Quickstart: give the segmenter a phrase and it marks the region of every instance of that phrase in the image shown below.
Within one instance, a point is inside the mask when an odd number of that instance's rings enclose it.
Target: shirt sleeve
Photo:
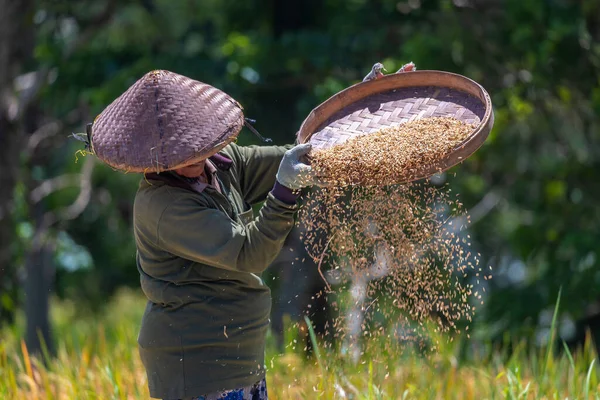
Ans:
[[[276,179],[276,175],[284,152],[294,146],[290,145],[284,146],[243,146],[232,145],[231,148],[235,160],[236,172],[239,178],[242,193],[246,202],[250,204],[255,204],[265,200],[269,192],[274,186]]]
[[[294,223],[294,214],[297,208],[296,204],[287,204],[268,193],[267,198],[258,215],[251,223],[244,225],[233,220],[220,210],[199,206],[197,202],[187,199],[170,204],[163,212],[158,223],[158,245],[164,250],[174,255],[200,263],[224,269],[253,273],[261,273],[270,265],[280,251]]]

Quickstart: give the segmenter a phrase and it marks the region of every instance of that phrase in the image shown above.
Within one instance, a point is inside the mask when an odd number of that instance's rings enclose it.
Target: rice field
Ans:
[[[362,359],[355,365],[336,352],[322,347],[313,335],[312,343],[318,343],[311,357],[305,355],[303,337],[295,329],[289,329],[285,339],[285,351],[278,352],[271,336],[267,358],[269,394],[272,399],[600,399],[596,353],[590,339],[578,352],[550,352],[545,349],[532,349],[519,342],[512,342],[510,353],[479,342],[475,349],[472,342],[454,341],[442,347],[433,355],[423,357],[401,348],[368,342]],[[45,363],[29,354],[21,339],[22,317],[16,327],[2,331],[0,346],[0,399],[147,399],[146,377],[137,353],[136,342],[138,326],[145,302],[138,292],[125,291],[118,294],[107,307],[107,312],[99,316],[85,315],[71,302],[53,302],[52,313],[57,352],[55,357],[48,357]],[[472,348],[464,356],[466,346]],[[563,343],[555,341],[561,348]]]

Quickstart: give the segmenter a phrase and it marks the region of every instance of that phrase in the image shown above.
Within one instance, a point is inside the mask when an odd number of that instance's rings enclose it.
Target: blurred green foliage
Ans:
[[[564,318],[581,319],[600,298],[600,265],[598,247],[600,236],[600,95],[600,0],[493,0],[382,0],[194,1],[146,0],[75,2],[64,0],[38,0],[34,17],[36,33],[35,59],[28,70],[46,67],[51,71],[40,101],[43,118],[60,120],[66,125],[37,168],[27,171],[35,182],[80,169],[83,161],[76,162],[75,152],[80,146],[65,139],[70,130],[78,131],[140,77],[151,69],[167,69],[203,81],[225,90],[243,104],[247,116],[256,118],[259,131],[279,144],[293,142],[296,130],[312,108],[338,91],[360,80],[378,60],[391,71],[412,60],[421,69],[435,69],[461,73],[481,83],[491,93],[497,123],[487,142],[474,156],[445,175],[468,209],[478,204],[486,194],[493,193],[499,200],[489,213],[469,227],[484,263],[495,268],[486,307],[479,313],[488,336],[499,336],[506,330],[532,339],[562,285]],[[91,255],[92,268],[60,268],[56,283],[58,294],[101,304],[119,285],[138,285],[131,223],[131,207],[139,176],[120,174],[101,164],[94,169],[92,200],[83,215],[56,228]],[[78,190],[60,190],[43,201],[49,210],[70,204]],[[257,143],[256,137],[244,130],[238,139],[241,144]],[[519,280],[514,278],[515,266],[525,266]],[[98,16],[112,4],[110,15],[102,21]],[[89,119],[69,117],[75,109]],[[31,222],[23,212],[20,225]]]

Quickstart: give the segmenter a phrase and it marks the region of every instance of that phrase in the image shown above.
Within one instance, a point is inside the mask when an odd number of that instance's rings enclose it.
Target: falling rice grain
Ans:
[[[308,253],[318,266],[320,275],[327,278],[321,271],[322,263],[330,273],[335,272],[335,290],[328,281],[327,289],[348,294],[351,299],[333,325],[334,335],[354,347],[362,337],[382,336],[415,343],[419,347],[429,346],[430,350],[439,347],[430,334],[431,330],[444,333],[460,331],[471,322],[475,307],[470,304],[473,286],[469,281],[470,275],[480,271],[478,253],[470,251],[463,223],[453,225],[454,220],[468,220],[461,203],[446,190],[420,182],[402,185],[391,185],[401,176],[409,176],[424,165],[436,163],[469,136],[474,127],[452,118],[427,118],[352,139],[341,145],[313,152],[311,163],[318,174],[333,184],[329,187],[321,188],[309,194],[300,212],[300,221],[306,228],[303,238]],[[384,324],[375,326],[383,318]]]

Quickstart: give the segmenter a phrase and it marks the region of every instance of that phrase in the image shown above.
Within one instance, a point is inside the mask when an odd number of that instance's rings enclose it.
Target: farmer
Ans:
[[[151,396],[164,399],[267,399],[264,356],[266,335],[271,307],[270,291],[259,275],[275,259],[294,223],[299,189],[316,183],[309,166],[299,160],[311,149],[309,145],[281,147],[241,147],[231,143],[237,136],[245,122],[240,105],[223,92],[210,86],[167,71],[153,71],[142,78],[111,104],[95,121],[89,132],[91,151],[111,166],[127,171],[145,173],[134,201],[134,231],[137,248],[137,262],[142,288],[148,300],[138,339],[140,356],[145,367]],[[265,201],[256,218],[253,214],[252,205]]]

